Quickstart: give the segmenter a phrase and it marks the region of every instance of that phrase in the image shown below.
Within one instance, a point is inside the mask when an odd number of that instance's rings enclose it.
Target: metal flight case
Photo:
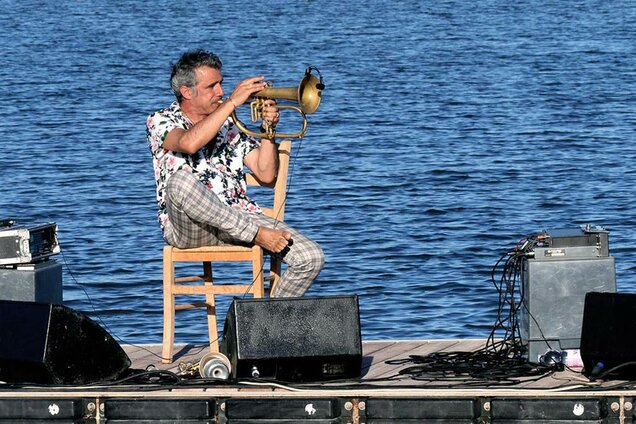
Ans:
[[[14,225],[15,221],[6,219],[0,221],[0,265],[9,265],[25,263],[31,263],[43,260],[60,252],[60,248],[57,239],[57,225],[54,223],[50,223],[31,225]]]

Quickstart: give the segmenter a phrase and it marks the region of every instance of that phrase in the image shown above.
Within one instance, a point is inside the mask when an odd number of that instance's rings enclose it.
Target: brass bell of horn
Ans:
[[[322,77],[319,78],[312,74],[312,70],[316,70],[320,76],[320,73],[316,67],[308,67],[305,74],[298,86],[286,87],[281,88],[273,87],[267,87],[251,95],[254,100],[250,103],[251,115],[251,119],[253,123],[257,122],[262,112],[265,101],[271,99],[288,101],[297,104],[297,106],[292,104],[277,104],[278,109],[292,109],[297,111],[301,115],[303,122],[301,129],[295,133],[277,133],[273,127],[264,123],[266,132],[254,132],[245,127],[236,115],[236,111],[233,111],[231,116],[239,129],[246,134],[255,137],[278,138],[302,138],[306,132],[307,128],[307,123],[306,114],[312,114],[318,109],[321,99],[321,93],[325,86]]]
[[[213,378],[223,380],[228,380],[231,374],[231,364],[228,358],[220,352],[210,352],[202,357],[199,363],[198,369],[202,378]]]

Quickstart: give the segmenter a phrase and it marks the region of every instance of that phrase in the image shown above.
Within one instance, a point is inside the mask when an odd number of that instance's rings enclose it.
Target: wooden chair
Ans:
[[[163,249],[163,279],[164,315],[162,363],[171,363],[173,359],[173,351],[175,327],[175,313],[179,311],[203,307],[207,309],[210,351],[218,351],[218,338],[215,302],[215,295],[242,295],[251,294],[257,299],[265,296],[265,280],[269,281],[269,291],[273,288],[280,278],[281,270],[281,261],[272,256],[270,260],[269,276],[264,276],[264,250],[258,246],[249,247],[237,245],[210,246],[182,249],[167,245]],[[266,187],[273,189],[273,203],[271,208],[262,207],[264,213],[280,221],[284,219],[285,198],[291,149],[291,140],[285,140],[279,144],[278,152],[279,158],[279,168],[276,180],[271,184],[260,183],[252,174],[248,174],[246,180],[248,185]],[[244,261],[252,263],[252,281],[246,284],[218,284],[214,282],[212,272],[212,262],[227,262],[229,261]],[[203,266],[203,276],[175,276],[175,264],[180,262],[201,262]],[[205,302],[176,304],[175,299],[176,295],[205,295]],[[198,282],[203,284],[191,284]]]

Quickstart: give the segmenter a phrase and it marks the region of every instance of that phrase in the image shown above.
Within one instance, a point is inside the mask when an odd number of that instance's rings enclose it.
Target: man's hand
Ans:
[[[230,101],[237,107],[241,105],[247,101],[253,94],[265,88],[267,84],[264,80],[263,76],[254,77],[248,78],[238,83],[236,87],[232,93],[229,97]]]
[[[283,230],[273,229],[266,227],[259,227],[256,235],[254,239],[255,244],[273,253],[278,253],[284,250],[289,245],[291,238],[291,233]]]
[[[276,106],[276,102],[273,100],[267,100],[264,104],[262,111],[262,115],[263,127],[266,128],[270,127],[274,127],[278,124],[280,116],[278,107]]]

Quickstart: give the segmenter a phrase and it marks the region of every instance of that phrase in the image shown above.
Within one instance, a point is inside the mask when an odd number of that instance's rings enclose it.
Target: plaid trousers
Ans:
[[[281,259],[287,266],[271,297],[300,297],[305,293],[318,275],[324,264],[324,253],[318,244],[283,222],[275,220],[262,214],[252,214],[230,207],[222,202],[214,193],[203,185],[191,172],[179,170],[168,179],[165,195],[168,214],[168,220],[164,228],[164,238],[168,244],[181,248],[187,248],[211,245],[234,244],[251,244],[260,226],[288,230],[292,235],[292,242],[288,249],[281,253]]]

